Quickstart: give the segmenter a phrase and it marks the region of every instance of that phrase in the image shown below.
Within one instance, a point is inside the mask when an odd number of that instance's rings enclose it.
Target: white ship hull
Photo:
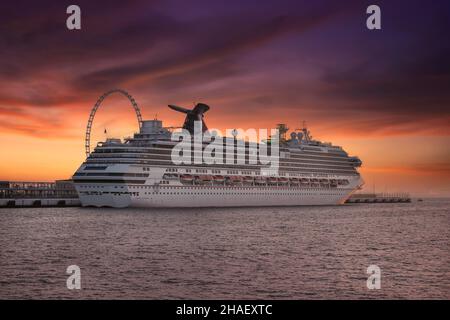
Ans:
[[[296,186],[223,186],[210,185],[202,186],[170,185],[144,185],[140,186],[119,184],[119,185],[106,184],[89,187],[89,185],[76,185],[82,206],[107,207],[123,208],[128,207],[233,207],[256,206],[291,206],[314,205],[334,205],[343,204],[352,193],[357,190],[361,183],[360,177],[354,177],[350,184],[344,187],[330,188],[315,188]]]
[[[296,189],[284,190],[280,189],[256,190],[248,189],[239,191],[228,188],[230,190],[211,190],[206,188],[203,190],[199,189],[193,190],[187,189],[183,190],[177,189],[172,190],[168,189],[166,193],[155,195],[132,197],[128,195],[116,196],[82,195],[80,199],[83,206],[106,207],[114,207],[118,208],[131,207],[233,207],[256,206],[291,206],[314,205],[334,205],[343,204],[352,192],[352,190],[345,189],[333,190],[323,190],[315,191],[304,189]],[[199,195],[193,195],[194,190]]]

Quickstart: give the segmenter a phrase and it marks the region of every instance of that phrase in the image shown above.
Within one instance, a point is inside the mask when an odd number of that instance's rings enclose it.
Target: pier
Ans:
[[[407,203],[411,202],[411,199],[408,193],[380,193],[379,194],[373,193],[355,193],[347,199],[346,203]]]
[[[28,182],[6,181],[0,181],[0,207],[60,207],[79,206],[80,202],[76,191],[71,180],[58,180],[54,182]]]

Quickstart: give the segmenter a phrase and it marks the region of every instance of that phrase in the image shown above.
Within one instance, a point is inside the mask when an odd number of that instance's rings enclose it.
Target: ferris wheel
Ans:
[[[140,110],[136,102],[132,96],[126,91],[122,89],[114,89],[107,92],[100,96],[95,104],[92,109],[90,113],[86,129],[85,140],[85,145],[86,159],[90,154],[90,139],[93,121],[96,113],[101,104],[105,98],[114,93],[119,93],[127,97],[135,111],[138,122],[139,129],[142,123],[142,118]]]

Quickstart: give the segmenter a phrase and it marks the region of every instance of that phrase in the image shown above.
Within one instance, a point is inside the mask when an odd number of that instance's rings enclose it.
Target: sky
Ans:
[[[84,159],[84,136],[89,113],[99,96],[110,89],[121,88],[128,91],[136,100],[145,119],[162,119],[167,126],[180,126],[184,116],[167,109],[167,103],[189,107],[198,102],[207,103],[212,108],[206,115],[208,126],[223,130],[227,128],[274,128],[277,123],[285,123],[292,129],[299,128],[305,120],[314,138],[343,146],[350,154],[359,156],[364,163],[361,169],[366,191],[389,192],[409,192],[414,195],[435,197],[450,196],[450,1],[300,1],[229,1],[143,1],[139,0],[123,1],[28,1],[17,0],[0,3],[0,133],[2,141],[0,171],[0,180],[48,181],[69,178]],[[125,137],[137,131],[137,121],[130,103],[118,94],[104,100],[95,117],[92,144],[109,137]],[[68,30],[66,7],[75,3],[81,7],[81,30]],[[371,3],[381,7],[381,30],[368,30],[366,9]]]

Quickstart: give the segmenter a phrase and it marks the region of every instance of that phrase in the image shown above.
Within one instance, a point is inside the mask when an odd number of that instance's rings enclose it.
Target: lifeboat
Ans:
[[[310,180],[307,178],[302,178],[300,179],[301,183],[302,184],[309,184]]]
[[[287,184],[289,180],[288,178],[284,177],[280,177],[279,179],[278,177],[278,182],[281,184]]]
[[[193,176],[189,174],[182,174],[180,177],[181,182],[192,182],[193,180]]]
[[[269,183],[272,184],[277,184],[278,182],[278,178],[276,177],[269,177],[268,180]]]
[[[228,184],[237,184],[242,183],[242,179],[243,180],[241,176],[229,176],[225,178],[227,179],[226,180]]]
[[[330,184],[332,187],[336,187],[337,185],[337,180],[336,179],[332,179],[330,180]]]
[[[290,183],[293,185],[298,185],[300,182],[301,181],[297,178],[290,178]]]
[[[255,180],[254,180],[256,184],[266,184],[266,180],[268,180],[264,177],[255,177]]]
[[[163,179],[167,180],[171,180],[178,179],[178,174],[170,174],[166,173],[163,175]]]
[[[249,183],[252,184],[254,180],[252,176],[245,176],[243,179],[243,180],[245,183]]]
[[[210,183],[213,179],[214,178],[210,175],[199,175],[198,177],[197,175],[195,181],[201,184],[203,184]]]
[[[213,176],[213,178],[214,182],[221,183],[223,183],[225,179],[224,176],[220,175],[217,175]]]
[[[327,179],[320,179],[320,183],[323,184],[329,184],[329,180]]]

